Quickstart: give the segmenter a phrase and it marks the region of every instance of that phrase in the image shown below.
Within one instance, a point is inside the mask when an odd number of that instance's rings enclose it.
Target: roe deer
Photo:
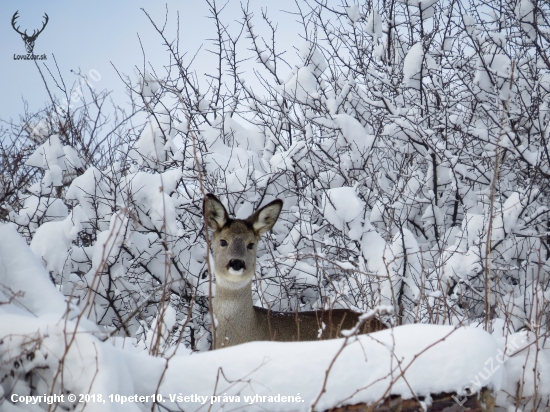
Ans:
[[[260,237],[274,226],[280,213],[283,203],[279,198],[256,211],[246,219],[231,219],[222,203],[212,194],[207,194],[203,203],[204,213],[207,224],[213,231],[213,244],[214,272],[216,279],[216,292],[213,305],[213,312],[217,321],[216,332],[216,349],[258,340],[294,341],[339,338],[341,329],[351,329],[356,325],[360,314],[348,309],[337,309],[290,313],[284,312],[276,312],[253,306],[251,283],[255,274],[257,247]],[[385,328],[378,319],[371,319],[362,325],[360,334]]]

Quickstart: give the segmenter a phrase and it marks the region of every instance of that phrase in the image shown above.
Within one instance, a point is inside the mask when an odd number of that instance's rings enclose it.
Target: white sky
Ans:
[[[191,57],[202,44],[203,48],[194,66],[200,76],[209,69],[213,63],[205,49],[211,44],[207,39],[215,35],[214,21],[208,18],[208,5],[202,0],[137,1],[133,0],[106,1],[102,0],[93,2],[68,0],[45,1],[31,0],[0,0],[0,89],[0,119],[7,120],[11,118],[17,120],[24,110],[23,98],[27,101],[31,112],[42,109],[49,98],[34,61],[14,60],[14,54],[26,54],[23,41],[11,26],[11,19],[15,11],[19,11],[18,23],[22,32],[26,29],[29,34],[41,27],[44,12],[49,15],[49,24],[36,40],[34,54],[48,54],[46,63],[52,72],[56,70],[52,54],[55,55],[61,73],[66,83],[71,84],[78,78],[70,70],[87,73],[94,68],[101,76],[101,80],[93,84],[98,89],[114,90],[113,97],[119,105],[124,103],[124,87],[111,63],[121,72],[131,76],[135,81],[134,66],[143,67],[143,57],[138,37],[138,33],[145,48],[147,60],[159,68],[168,61],[168,54],[164,49],[161,38],[155,31],[140,8],[145,8],[158,25],[163,23],[167,4],[169,12],[169,38],[176,38],[176,11],[180,12],[180,50],[187,50]],[[297,11],[294,0],[251,0],[250,9],[254,11],[257,33],[262,33],[261,8],[267,8],[270,18],[279,24],[280,45],[290,49],[299,43],[298,33],[300,29],[294,17],[281,11]],[[232,27],[237,28],[235,21],[242,16],[240,1],[230,0],[222,15],[223,20]],[[218,1],[218,7],[224,5],[226,1]],[[55,88],[52,81],[48,79],[50,86]]]

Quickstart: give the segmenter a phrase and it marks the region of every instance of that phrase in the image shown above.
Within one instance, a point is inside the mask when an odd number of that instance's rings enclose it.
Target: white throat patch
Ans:
[[[237,276],[241,276],[244,272],[244,269],[242,268],[239,270],[234,270],[233,268],[229,268],[228,271],[229,274]]]

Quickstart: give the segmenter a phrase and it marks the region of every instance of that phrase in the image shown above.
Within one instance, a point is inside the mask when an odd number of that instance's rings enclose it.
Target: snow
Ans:
[[[543,396],[550,397],[550,368],[550,350],[537,351],[533,344],[535,340],[533,334],[524,332],[511,334],[506,338],[501,338],[500,343],[503,348],[501,358],[506,358],[506,371],[505,378],[502,385],[502,390],[510,393],[514,393],[521,384],[522,396],[527,397],[534,396],[536,392]],[[535,376],[535,365],[537,373]]]
[[[278,152],[273,155],[269,161],[272,171],[283,170],[288,170],[293,171],[294,169],[293,163],[294,161],[292,157],[297,154],[305,148],[305,141],[298,141],[293,144],[289,149],[283,152]]]
[[[68,209],[61,199],[42,197],[31,195],[25,199],[23,207],[16,216],[14,214],[14,221],[21,225],[26,225],[33,222],[32,228],[37,224],[37,219],[40,215],[44,222],[62,220],[68,215]]]
[[[249,129],[245,128],[234,119],[228,116],[226,116],[224,120],[224,129],[233,137],[234,141],[238,147],[254,152],[259,152],[265,148],[265,137],[259,130]]]
[[[13,392],[18,395],[30,395],[30,390],[24,386],[23,375],[31,370],[42,369],[41,379],[37,379],[34,394],[50,394],[49,383],[55,381],[54,393],[59,393],[61,384],[65,395],[65,407],[69,407],[73,402],[67,402],[67,394],[90,394],[101,395],[104,400],[114,393],[127,396],[134,395],[133,377],[130,373],[124,358],[111,344],[105,344],[83,327],[77,327],[74,322],[59,322],[43,316],[36,318],[12,314],[1,314],[0,334],[3,338],[0,359],[1,365],[13,365],[13,360],[21,356],[22,348],[25,352],[19,368],[14,368],[14,378],[20,379]],[[138,411],[143,410],[135,403],[121,405],[108,401],[104,404],[99,402],[87,402],[85,411]],[[13,410],[26,410],[17,403]],[[0,367],[4,376],[7,368]],[[64,359],[62,367],[58,359]],[[10,377],[7,383],[14,382]],[[55,378],[59,369],[61,374]],[[44,403],[46,411],[49,405]],[[82,410],[82,403],[78,410]],[[33,356],[27,356],[31,352]],[[4,400],[4,406],[8,402]]]
[[[516,227],[522,208],[519,192],[513,192],[504,203],[502,206],[502,212],[497,214],[495,217],[494,228],[494,237],[496,241],[504,238],[506,234],[513,232]]]
[[[73,180],[66,193],[66,199],[71,200],[77,200],[82,207],[83,211],[86,216],[95,216],[97,212],[100,216],[108,213],[108,207],[103,201],[97,205],[97,210],[95,209],[96,205],[93,203],[92,194],[100,194],[100,195],[108,198],[109,189],[103,180],[101,172],[94,167],[89,167],[84,173]]]
[[[283,87],[285,91],[291,98],[303,103],[307,103],[319,97],[317,78],[313,72],[317,69],[312,63],[311,65],[300,67],[295,75],[294,75],[285,83]]]
[[[316,187],[335,188],[343,186],[344,182],[344,178],[340,175],[333,171],[325,171],[319,173],[318,178],[315,182]]]
[[[362,249],[362,256],[367,262],[368,270],[364,271],[382,275],[386,274],[385,256],[389,253],[386,250],[387,245],[382,237],[375,229],[369,220],[365,222],[364,232],[361,239]]]
[[[346,12],[349,18],[353,23],[354,24],[358,22],[361,17],[359,6],[358,4],[353,4],[352,6],[346,7]]]
[[[70,146],[64,146],[63,148],[64,154],[65,152],[66,163],[69,166],[73,168],[78,168],[83,167],[83,163],[75,149]]]
[[[509,98],[510,90],[511,60],[504,54],[497,54],[491,53],[483,57],[483,62],[480,58],[478,61],[478,69],[475,74],[473,82],[478,85],[480,89],[487,92],[491,92],[495,91],[499,94],[501,99],[505,100]],[[484,68],[488,67],[489,71]]]
[[[421,42],[414,44],[410,49],[407,54],[405,58],[403,66],[404,78],[404,82],[406,86],[416,89],[420,89],[422,78],[422,63],[424,59],[424,54],[423,47]]]
[[[327,62],[325,58],[317,46],[313,43],[309,41],[304,41],[299,49],[300,56],[304,62],[309,62],[310,64],[308,66],[314,76],[320,76],[324,72],[327,67]]]
[[[469,35],[473,35],[475,30],[476,21],[474,17],[470,16],[471,15],[464,14],[463,17],[464,24],[467,32]]]
[[[159,82],[153,78],[149,72],[145,71],[144,76],[138,75],[138,80],[141,87],[141,92],[144,97],[150,97],[154,96],[157,91],[160,87]]]
[[[32,241],[30,247],[34,254],[45,262],[45,267],[48,272],[53,271],[57,273],[63,273],[65,264],[67,263],[67,252],[71,246],[70,240],[66,235],[64,222],[47,222],[40,226],[36,231]]]
[[[111,262],[111,257],[118,254],[124,238],[124,234],[129,221],[124,212],[120,211],[112,215],[109,229],[101,232],[97,236],[97,241],[94,247],[94,251],[92,259],[92,269],[88,275],[90,284],[93,284],[93,280],[98,272],[102,270],[103,265],[109,265]]]
[[[14,226],[10,224],[0,224],[0,301],[8,302],[11,294],[18,294],[13,302],[15,306],[36,315],[49,314],[55,314],[60,318],[67,308],[64,298],[57,290],[49,278],[40,261],[27,245],[25,241],[17,232]],[[0,314],[6,309],[9,305],[0,305]]]
[[[314,410],[326,410],[336,406],[344,399],[350,404],[363,402],[372,403],[384,397],[391,384],[391,393],[409,399],[413,397],[411,390],[418,396],[456,391],[462,396],[462,389],[476,379],[483,370],[486,360],[496,356],[498,347],[494,339],[488,334],[478,329],[428,325],[409,325],[350,339],[347,343],[342,339],[327,341],[290,343],[256,342],[198,355],[174,358],[166,373],[165,380],[160,389],[162,393],[178,393],[185,397],[193,394],[239,396],[240,400],[224,404],[223,399],[213,405],[213,409],[247,407],[245,396],[300,396],[302,402],[274,403],[265,402],[248,405],[247,410],[273,410],[282,411],[307,410],[321,392],[326,371],[335,357],[325,390]],[[483,386],[499,388],[502,376],[499,371],[483,381]],[[173,408],[185,408],[185,403],[169,404]],[[188,374],[189,370],[200,370],[201,374]],[[336,355],[344,344],[342,354]]]
[[[371,148],[372,144],[374,140],[374,136],[367,133],[365,129],[358,120],[347,114],[339,114],[334,116],[334,119],[336,123],[341,130],[346,142],[352,146],[352,150],[357,150],[362,153]]]
[[[536,31],[533,25],[534,19],[534,6],[532,0],[522,0],[517,3],[515,13],[516,11],[516,16],[521,22],[521,27],[528,35],[531,41],[536,38]]]
[[[382,23],[379,12],[374,8],[369,15],[366,26],[366,32],[373,37],[373,43],[377,43],[378,39],[382,37]]]
[[[26,163],[26,165],[47,169],[51,166],[58,165],[61,160],[65,155],[65,154],[58,135],[51,135],[29,158]]]
[[[342,228],[344,223],[348,223],[358,217],[362,212],[364,205],[357,195],[354,188],[350,187],[341,187],[327,190],[322,205],[324,217],[333,225],[339,228]]]

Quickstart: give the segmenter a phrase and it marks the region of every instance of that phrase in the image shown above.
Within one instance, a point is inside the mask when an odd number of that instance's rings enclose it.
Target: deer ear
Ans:
[[[205,197],[203,201],[203,212],[207,223],[210,228],[217,231],[222,229],[229,219],[228,213],[223,205],[215,195],[209,193]]]
[[[252,224],[254,231],[261,235],[268,231],[273,227],[277,220],[281,211],[284,202],[280,199],[276,199],[260,209],[253,213],[247,220],[248,222]]]

